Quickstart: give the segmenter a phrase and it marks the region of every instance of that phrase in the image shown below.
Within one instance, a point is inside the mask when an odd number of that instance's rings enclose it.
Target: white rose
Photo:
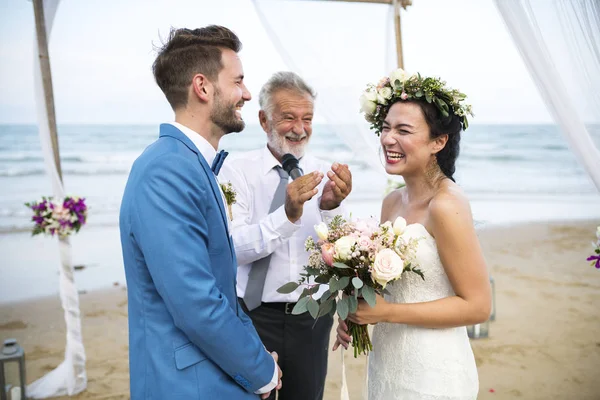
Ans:
[[[377,93],[375,88],[374,87],[370,87],[365,91],[364,96],[365,96],[367,100],[374,102],[377,100]]]
[[[402,69],[398,68],[390,73],[390,82],[392,86],[396,86],[395,81],[398,80],[402,83],[409,77],[407,73]]]
[[[347,260],[351,258],[352,252],[352,248],[356,242],[356,238],[348,236],[344,236],[337,240],[334,245],[335,247],[335,252],[337,257],[342,260]]]
[[[390,249],[383,249],[376,254],[372,272],[373,279],[384,287],[390,282],[400,277],[404,269],[404,262],[396,252]]]
[[[404,231],[407,225],[407,224],[406,220],[402,217],[397,217],[393,225],[393,230],[396,235],[401,235]]]
[[[360,111],[367,114],[372,114],[375,112],[377,105],[372,101],[367,99],[366,95],[364,94],[360,96],[359,102],[360,100],[361,109]]]
[[[388,103],[387,99],[382,96],[382,95],[378,93],[377,96],[377,103],[385,105]]]
[[[379,94],[384,98],[388,100],[392,98],[393,91],[392,90],[389,86],[386,86],[379,89]]]
[[[317,225],[313,226],[320,240],[327,240],[329,234],[327,225],[323,222],[322,222]]]

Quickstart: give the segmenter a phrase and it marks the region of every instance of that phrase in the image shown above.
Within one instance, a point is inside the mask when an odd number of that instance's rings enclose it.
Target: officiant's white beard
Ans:
[[[290,153],[299,159],[304,156],[305,148],[309,141],[309,135],[304,131],[300,136],[290,131],[284,135],[281,135],[273,129],[269,135],[268,133],[268,140],[269,146],[273,152],[277,154],[281,157],[285,154]],[[296,140],[307,139],[304,141],[294,145],[287,141],[286,138]]]

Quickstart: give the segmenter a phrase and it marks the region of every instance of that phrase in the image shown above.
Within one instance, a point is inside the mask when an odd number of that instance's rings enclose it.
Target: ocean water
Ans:
[[[462,146],[455,177],[470,198],[476,221],[497,223],[547,219],[600,218],[600,195],[568,147],[557,127],[552,125],[473,125],[463,136]],[[120,201],[130,167],[135,159],[158,135],[158,126],[67,126],[58,127],[63,176],[67,193],[86,197],[90,209],[89,226],[117,225]],[[49,178],[46,174],[36,125],[0,125],[0,234],[30,229],[29,210],[22,204],[51,193]],[[354,180],[351,204],[356,207],[355,214],[377,215],[379,211],[377,204],[381,199],[386,186],[386,177],[382,174],[383,168],[377,171],[358,159],[342,141],[326,126],[316,125],[308,151],[324,160],[348,163],[353,173]],[[220,145],[231,153],[258,148],[265,144],[265,135],[258,125],[248,126],[244,132],[227,136]],[[600,144],[600,125],[590,127],[594,139]]]
[[[476,226],[547,220],[600,220],[600,195],[571,152],[557,128],[549,125],[474,125],[465,133],[455,177],[470,198]],[[67,193],[86,197],[90,211],[87,225],[71,239],[73,265],[83,264],[85,268],[75,272],[76,285],[81,292],[125,283],[118,228],[118,212],[122,194],[131,165],[135,159],[158,135],[158,126],[59,126],[59,138],[64,180]],[[35,126],[0,126],[0,260],[0,303],[57,294],[60,261],[56,241],[40,236],[30,237],[30,211],[22,204],[51,194],[50,180],[45,173],[38,134]],[[382,167],[377,170],[360,161],[327,126],[315,126],[309,152],[325,160],[349,163],[353,176],[353,191],[347,205],[354,216],[378,216],[387,178]],[[265,135],[258,126],[248,126],[244,132],[228,136],[220,144],[230,152],[250,150],[265,145]],[[595,139],[600,143],[600,125],[591,128]],[[589,232],[591,242],[595,232]]]

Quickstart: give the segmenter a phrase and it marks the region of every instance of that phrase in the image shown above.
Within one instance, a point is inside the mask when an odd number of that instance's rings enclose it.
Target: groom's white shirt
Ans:
[[[187,136],[197,148],[205,159],[209,166],[211,166],[216,156],[216,151],[210,143],[202,136],[191,129],[177,122],[171,122],[171,124]],[[278,372],[277,365],[275,365],[273,377],[269,383],[255,392],[257,394],[263,394],[271,391],[278,385]],[[221,190],[222,201],[224,201],[222,192]],[[220,190],[220,185],[218,185]]]

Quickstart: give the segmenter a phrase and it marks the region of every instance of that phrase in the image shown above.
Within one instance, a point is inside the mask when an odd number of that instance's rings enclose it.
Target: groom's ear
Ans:
[[[445,146],[448,140],[448,134],[444,134],[434,139],[433,144],[433,154],[436,154],[442,150]]]
[[[194,93],[202,102],[207,103],[209,100],[209,94],[212,89],[212,85],[208,79],[202,74],[196,74],[192,79],[192,89]]]

